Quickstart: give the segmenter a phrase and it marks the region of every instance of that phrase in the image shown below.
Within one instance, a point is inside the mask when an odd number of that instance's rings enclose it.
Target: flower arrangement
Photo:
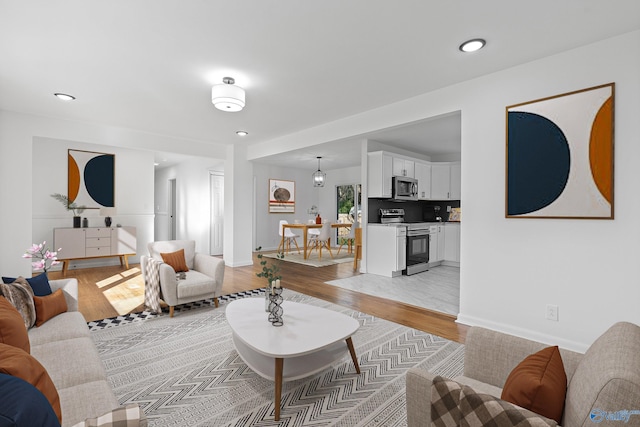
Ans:
[[[46,240],[41,244],[33,244],[31,248],[28,249],[22,257],[32,259],[36,259],[36,261],[32,261],[32,267],[36,270],[43,270],[45,274],[52,267],[60,263],[57,259],[57,251],[55,252],[50,251],[47,247],[45,250]],[[62,250],[60,248],[58,251]]]
[[[281,261],[284,257],[284,253],[279,251],[276,256],[276,260],[269,265],[267,259],[263,259],[263,254],[259,251],[263,248],[259,247],[255,249],[258,253],[257,257],[260,261],[260,265],[262,266],[262,271],[256,274],[257,277],[262,277],[266,278],[268,283],[267,287],[270,288],[273,282],[281,279],[281,276],[278,274],[280,270],[280,265]]]
[[[72,210],[75,217],[80,215],[79,214],[83,213],[86,208],[85,206],[79,206],[74,202],[73,202],[66,196],[59,193],[55,193],[50,195],[62,204],[68,210]]]

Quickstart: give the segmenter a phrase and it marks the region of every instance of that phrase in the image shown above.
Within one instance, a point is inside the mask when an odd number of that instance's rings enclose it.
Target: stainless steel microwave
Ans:
[[[393,199],[398,200],[418,200],[418,181],[413,178],[402,176],[392,176],[392,195]]]

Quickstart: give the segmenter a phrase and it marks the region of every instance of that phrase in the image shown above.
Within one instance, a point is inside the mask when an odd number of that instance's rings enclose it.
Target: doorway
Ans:
[[[361,184],[350,184],[348,185],[340,185],[336,186],[336,203],[337,211],[336,215],[338,223],[353,223],[356,221],[361,225]],[[338,235],[336,241],[338,245],[345,243],[344,239],[346,239],[349,233],[349,228],[337,228]]]
[[[224,175],[218,172],[210,172],[210,198],[211,202],[210,213],[210,255],[223,255],[224,218]]]
[[[176,230],[177,194],[177,183],[175,178],[173,179],[169,179],[169,198],[168,203],[169,213],[169,240],[176,240],[177,236]]]

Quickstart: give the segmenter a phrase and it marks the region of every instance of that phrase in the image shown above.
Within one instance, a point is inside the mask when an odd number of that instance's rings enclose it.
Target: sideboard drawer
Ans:
[[[92,238],[103,237],[110,238],[111,234],[111,229],[109,228],[86,228],[86,237],[88,238]]]
[[[89,257],[110,256],[111,254],[110,247],[89,247],[87,248],[86,249],[86,256]]]
[[[111,243],[111,239],[109,238],[103,238],[97,237],[99,238],[86,238],[86,246],[87,250],[90,248],[109,248],[109,253],[110,251]]]

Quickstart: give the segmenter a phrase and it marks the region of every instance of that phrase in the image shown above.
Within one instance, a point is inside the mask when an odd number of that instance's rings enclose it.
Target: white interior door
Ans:
[[[210,255],[223,255],[223,250],[224,220],[223,216],[224,212],[224,176],[218,173],[211,172],[210,177],[211,205],[210,232]]]
[[[176,228],[176,220],[177,192],[177,188],[176,179],[169,179],[169,201],[168,205],[169,211],[169,240],[175,240],[177,235]]]

